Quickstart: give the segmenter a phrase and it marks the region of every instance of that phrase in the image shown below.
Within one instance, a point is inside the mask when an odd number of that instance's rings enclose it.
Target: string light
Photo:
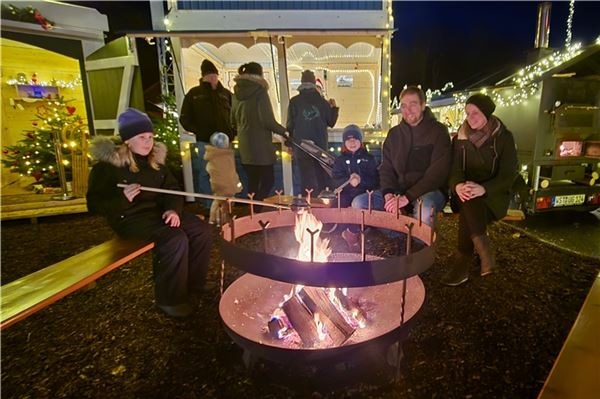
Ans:
[[[82,85],[82,80],[80,75],[73,80],[69,81],[62,80],[38,81],[34,83],[26,80],[27,79],[8,79],[6,83],[11,86],[22,85],[28,85],[30,84],[36,86],[50,86],[69,89],[73,89]]]
[[[575,2],[574,0],[570,0],[569,7],[569,14],[567,20],[567,26],[565,44],[567,47],[571,45],[572,35],[572,25],[574,13]]]

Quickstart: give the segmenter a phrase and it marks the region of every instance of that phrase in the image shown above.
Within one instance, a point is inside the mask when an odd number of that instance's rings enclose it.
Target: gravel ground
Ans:
[[[151,273],[151,254],[146,254],[101,278],[94,289],[77,292],[1,333],[1,393],[4,398],[127,398],[132,397],[165,398],[533,398],[537,396],[600,268],[600,261],[564,253],[520,234],[509,226],[496,224],[489,230],[497,248],[499,272],[484,279],[477,276],[474,262],[472,280],[458,288],[445,287],[438,282],[450,263],[457,226],[457,218],[446,216],[440,220],[439,232],[441,238],[434,266],[422,275],[428,296],[405,344],[400,378],[382,361],[377,362],[354,359],[342,367],[319,368],[259,361],[250,371],[243,366],[241,349],[226,335],[218,313],[219,289],[214,288],[195,298],[196,312],[186,320],[174,320],[157,311],[154,303]],[[40,219],[38,226],[19,221],[2,222],[2,284],[6,283],[107,240],[114,236],[101,219],[87,214]],[[211,261],[210,280],[218,281],[220,263],[216,247]],[[228,267],[225,281],[230,284],[241,273]],[[380,252],[394,245],[383,243],[377,247]],[[371,241],[385,240],[375,234]]]

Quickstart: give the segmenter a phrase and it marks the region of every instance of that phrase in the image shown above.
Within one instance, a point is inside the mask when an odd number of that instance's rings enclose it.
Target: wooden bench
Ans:
[[[117,239],[111,240],[43,269],[2,286],[1,291],[1,315],[0,330],[10,326],[66,296],[89,284],[109,272],[148,251],[154,247],[154,243]]]
[[[561,350],[549,375],[537,399],[587,399],[600,397],[600,273],[596,278],[577,318]]]

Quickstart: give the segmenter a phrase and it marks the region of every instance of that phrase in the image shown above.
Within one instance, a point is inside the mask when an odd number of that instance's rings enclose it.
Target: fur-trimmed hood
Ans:
[[[127,158],[121,148],[125,146],[117,136],[96,136],[92,141],[90,145],[90,153],[93,158],[98,161],[106,162],[118,167],[123,167],[127,165]],[[160,142],[155,142],[152,151],[153,159],[159,164],[164,165],[166,160],[167,153],[167,149],[166,145]]]
[[[264,89],[268,91],[269,85],[267,81],[263,77],[259,75],[247,74],[242,74],[235,77],[234,80],[237,83],[234,87],[234,94],[238,100],[246,100],[251,97],[264,88]]]

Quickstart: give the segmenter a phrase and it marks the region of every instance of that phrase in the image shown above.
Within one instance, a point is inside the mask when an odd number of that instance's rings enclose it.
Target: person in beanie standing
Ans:
[[[140,186],[175,190],[179,189],[177,181],[165,166],[166,146],[153,140],[153,126],[147,115],[135,109],[129,108],[118,116],[119,136],[123,143],[117,143],[107,136],[98,136],[92,141],[90,152],[97,161],[90,172],[87,204],[89,212],[104,216],[113,230],[120,236],[127,239],[137,239],[154,242],[153,273],[157,306],[170,316],[185,317],[192,313],[192,308],[188,300],[189,293],[204,288],[212,242],[210,228],[196,216],[183,210],[183,197],[140,190]],[[116,187],[118,183],[126,184],[125,188]]]
[[[349,207],[355,197],[366,192],[378,188],[379,183],[378,166],[375,159],[362,144],[362,130],[356,125],[352,124],[345,127],[343,131],[343,142],[342,153],[336,160],[333,166],[332,177],[335,186],[338,187],[350,179],[350,184],[343,188],[340,194],[340,207]],[[357,248],[359,237],[358,233],[361,228],[357,225],[350,225],[341,233],[344,239],[353,250]]]
[[[374,192],[372,196],[372,208],[392,213],[399,207],[402,213],[419,218],[418,198],[422,200],[422,215],[424,223],[431,224],[429,216],[432,207],[435,214],[443,209],[447,201],[447,183],[451,158],[451,142],[447,127],[436,120],[432,112],[426,105],[425,95],[419,87],[409,86],[400,93],[402,121],[389,131],[382,148],[382,161],[379,171],[381,189]],[[368,205],[368,195],[364,194],[357,197],[353,202],[352,207],[367,209]]]
[[[339,110],[334,99],[324,100],[317,88],[315,74],[309,70],[304,70],[301,76],[301,83],[298,88],[299,94],[290,99],[286,124],[292,140],[299,143],[303,140],[309,140],[324,150],[328,148],[328,138],[327,127],[333,127],[338,120]],[[295,147],[293,155],[300,172],[301,187],[302,191],[306,189],[314,189],[317,194],[327,186],[329,186],[329,177],[316,160]]]
[[[184,129],[196,135],[195,150],[192,157],[193,166],[195,177],[195,191],[200,193],[211,194],[208,174],[206,170],[206,163],[204,159],[205,147],[213,133],[222,132],[228,135],[231,142],[234,138],[235,132],[230,122],[231,102],[232,94],[219,81],[218,71],[215,65],[206,58],[201,64],[201,77],[200,84],[192,88],[184,97],[179,120]],[[199,200],[206,206],[210,206],[210,200]]]
[[[278,123],[275,119],[268,93],[269,84],[263,77],[263,70],[261,65],[255,62],[251,62],[239,66],[238,71],[238,76],[234,79],[236,83],[232,103],[231,120],[237,131],[241,161],[248,178],[248,192],[255,194],[254,199],[262,200],[269,195],[274,184],[274,173],[275,151],[272,134],[277,134],[287,139],[285,127]]]
[[[458,239],[458,250],[454,257],[452,267],[442,280],[445,285],[456,286],[467,282],[474,249],[480,258],[480,276],[491,274],[496,266],[492,245],[486,231],[488,224],[506,216],[510,199],[510,191],[518,172],[518,164],[517,153],[513,135],[499,119],[493,115],[495,105],[491,98],[483,94],[475,94],[467,99],[465,108],[466,120],[461,126],[453,143],[452,164],[449,184],[453,197],[457,197],[458,201],[451,201],[457,205],[459,216]]]

